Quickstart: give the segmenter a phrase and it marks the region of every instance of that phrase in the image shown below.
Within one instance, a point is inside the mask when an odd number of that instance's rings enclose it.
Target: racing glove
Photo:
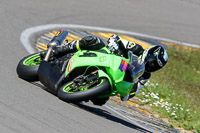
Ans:
[[[117,55],[126,57],[127,53],[126,55],[126,51],[125,46],[122,39],[117,35],[113,35],[108,39],[107,44],[108,42],[107,48],[113,53]]]
[[[119,45],[117,41],[118,40],[112,39],[111,38],[108,42],[107,48],[112,52],[114,53],[119,49]]]

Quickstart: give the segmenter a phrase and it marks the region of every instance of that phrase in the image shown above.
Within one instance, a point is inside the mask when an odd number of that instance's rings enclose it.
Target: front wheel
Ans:
[[[72,81],[63,85],[63,86],[58,89],[58,91],[57,96],[61,99],[67,102],[75,102],[86,101],[90,99],[94,98],[102,94],[103,94],[110,89],[110,84],[108,80],[109,79],[103,78],[101,79],[93,80],[89,82],[84,82],[80,84],[80,83],[77,84],[76,82]]]
[[[27,81],[38,81],[39,79],[38,80],[38,76],[37,72],[41,61],[40,53],[34,53],[36,54],[32,54],[28,56],[27,56],[20,60],[20,62],[19,62],[16,70],[19,77]]]

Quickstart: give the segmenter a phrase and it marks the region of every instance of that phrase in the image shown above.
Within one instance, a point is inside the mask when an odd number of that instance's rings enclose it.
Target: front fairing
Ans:
[[[132,89],[134,85],[134,84],[138,82],[140,75],[141,77],[144,72],[145,68],[145,67],[144,63],[143,63],[140,58],[139,60],[137,56],[132,55],[132,57],[130,59],[128,64],[126,73],[129,74],[130,74],[130,78],[128,83],[126,80],[123,80],[117,83],[116,86],[117,89],[121,96],[124,97],[128,95]]]
[[[128,95],[132,89],[134,85],[134,83],[133,82],[121,81],[117,83],[116,82],[116,87],[117,91],[120,95],[120,96],[124,97]]]

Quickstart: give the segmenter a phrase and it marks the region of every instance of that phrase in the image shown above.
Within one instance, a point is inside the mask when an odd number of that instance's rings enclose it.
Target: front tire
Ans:
[[[20,60],[20,62],[19,62],[16,70],[19,77],[27,81],[38,81],[39,79],[38,80],[38,75],[37,73],[40,63],[41,60],[40,53],[34,53],[36,54],[32,54],[27,56]]]
[[[78,88],[81,90],[72,89],[72,86],[75,84],[74,81],[72,81],[63,85],[63,86],[58,89],[58,91],[57,96],[62,100],[68,102],[75,102],[86,101],[90,99],[94,98],[102,94],[103,94],[110,89],[110,84],[108,80],[109,79],[104,78],[103,79],[99,79],[98,83],[94,85],[89,86],[88,84],[87,88]]]

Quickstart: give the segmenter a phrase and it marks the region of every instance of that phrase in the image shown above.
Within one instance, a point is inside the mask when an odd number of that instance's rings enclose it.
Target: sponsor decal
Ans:
[[[136,44],[133,42],[129,42],[127,48],[129,49],[133,48]]]
[[[62,30],[61,30],[57,32],[56,35],[57,36],[59,36],[62,32]]]
[[[164,51],[164,53],[163,57],[165,61],[168,61],[168,56],[166,51]]]
[[[161,61],[158,56],[160,52],[161,47],[160,49],[160,47],[154,51],[154,56],[157,56],[157,61],[159,65],[159,66],[163,67],[163,63]]]
[[[74,59],[71,59],[69,62],[67,69],[67,72],[71,72],[71,68],[74,61]]]
[[[119,71],[124,71],[125,72],[127,68],[128,63],[126,63],[128,62],[122,59],[119,69],[121,70]]]
[[[141,57],[142,62],[144,62],[146,57],[147,57],[147,56],[149,49],[146,49],[143,53]]]
[[[104,62],[106,60],[106,56],[100,56],[100,59],[99,57],[100,62]]]

